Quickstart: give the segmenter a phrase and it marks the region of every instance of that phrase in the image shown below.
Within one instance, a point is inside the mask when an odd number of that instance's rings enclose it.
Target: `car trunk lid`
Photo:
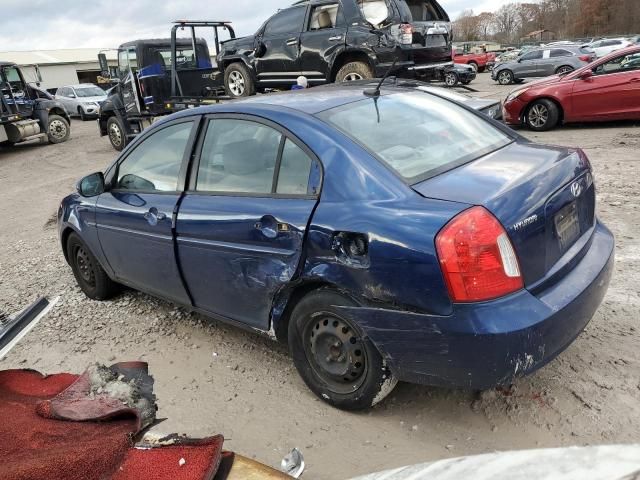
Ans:
[[[581,151],[523,143],[513,143],[480,159],[420,183],[412,188],[425,197],[461,202],[473,205],[481,205],[491,212],[501,223],[509,235],[519,260],[525,284],[528,288],[534,287],[553,271],[555,279],[563,264],[569,264],[581,253],[574,246],[592,231],[595,224],[595,190],[590,164]]]
[[[436,0],[399,0],[398,5],[402,21],[411,25],[413,29],[411,48],[416,66],[423,64],[448,62],[452,60],[452,32],[449,16]]]

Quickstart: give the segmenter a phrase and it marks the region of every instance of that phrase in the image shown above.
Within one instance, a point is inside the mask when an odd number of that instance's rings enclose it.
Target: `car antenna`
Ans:
[[[367,96],[372,97],[379,97],[381,93],[380,89],[384,82],[389,76],[394,69],[398,61],[397,56],[396,58],[391,66],[387,71],[378,84],[375,89],[365,89],[363,93]]]

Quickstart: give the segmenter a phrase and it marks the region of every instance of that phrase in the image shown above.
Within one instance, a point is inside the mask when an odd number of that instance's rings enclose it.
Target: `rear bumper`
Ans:
[[[360,326],[366,335],[379,349],[398,378],[403,381],[439,386],[483,389],[509,384],[516,378],[534,372],[555,358],[574,341],[587,325],[598,308],[607,290],[614,266],[614,238],[607,228],[598,222],[589,251],[576,267],[559,282],[535,296],[525,290],[505,298],[480,304],[455,305],[453,316],[443,317],[372,308],[343,308],[344,313]]]

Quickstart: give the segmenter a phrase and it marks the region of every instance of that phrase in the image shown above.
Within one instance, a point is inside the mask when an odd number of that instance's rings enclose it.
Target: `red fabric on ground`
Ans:
[[[212,480],[217,472],[221,459],[223,440],[221,435],[187,445],[168,446],[146,450],[140,449],[131,449],[127,454],[124,462],[118,472],[114,475],[113,480],[136,480],[140,479],[149,480]],[[184,465],[180,466],[180,459],[185,459]]]
[[[129,434],[136,431],[137,418],[116,420],[106,423],[83,423],[60,421],[43,418],[36,413],[36,406],[43,400],[48,400],[69,386],[78,376],[62,375],[44,377],[37,372],[23,371],[0,372],[0,480],[88,480],[109,478],[119,467],[131,443]]]

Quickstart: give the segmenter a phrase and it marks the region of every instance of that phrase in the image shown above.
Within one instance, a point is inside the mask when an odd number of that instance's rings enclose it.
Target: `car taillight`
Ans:
[[[591,62],[591,56],[589,55],[582,55],[578,57],[581,61],[587,62]]]
[[[523,289],[524,285],[516,255],[507,233],[495,217],[484,208],[478,206],[461,213],[445,226],[436,237],[436,247],[444,278],[452,300],[458,303],[480,302],[498,298]]]
[[[413,34],[414,32],[412,24],[402,24],[400,27],[400,38],[401,44],[408,45],[413,44]]]

